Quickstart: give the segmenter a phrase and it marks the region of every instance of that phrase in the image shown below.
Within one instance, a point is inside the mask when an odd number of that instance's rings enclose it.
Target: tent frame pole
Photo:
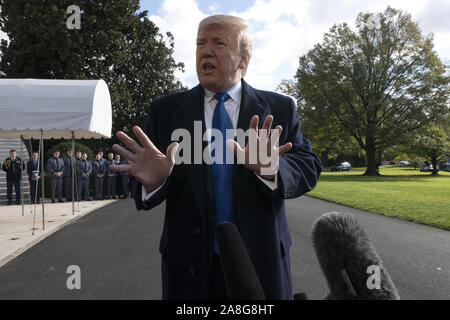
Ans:
[[[44,144],[43,133],[43,129],[40,129],[41,134],[40,136],[41,144],[42,142],[41,149],[41,186],[42,202],[41,200],[42,206],[42,230],[45,230],[45,211],[44,207],[45,197],[44,180],[45,176],[44,171]]]
[[[22,212],[22,216],[24,216],[24,197],[23,173],[23,158],[23,135],[21,135],[20,138],[20,151],[21,157],[20,170],[21,174],[20,181],[20,186],[19,190],[21,199]]]
[[[33,212],[33,202],[31,200],[31,180],[29,184],[30,186],[29,192],[30,198],[30,214],[34,213]],[[28,160],[32,160],[33,150],[32,146],[32,142],[30,142],[31,148],[31,158]],[[28,164],[27,162],[26,169],[27,170],[28,168]],[[36,190],[38,186],[36,184]],[[32,139],[31,137],[30,139]],[[36,197],[35,198],[36,200]]]
[[[41,181],[38,180],[43,179],[43,175],[41,169],[40,171],[40,177],[36,182],[36,186],[34,208],[33,221],[32,234],[34,237],[35,224],[35,220],[37,208],[37,202],[39,183],[42,185]],[[42,145],[43,141],[41,138],[39,142],[38,161],[38,168],[40,167],[42,162],[41,159]]]
[[[71,178],[72,188],[72,215],[76,214],[75,213],[75,207],[74,203],[75,199],[74,200],[75,193],[75,189],[74,191],[75,185],[75,170],[74,163],[76,162],[74,154],[75,155],[74,131],[72,131],[72,149],[71,166],[71,172],[72,180]]]

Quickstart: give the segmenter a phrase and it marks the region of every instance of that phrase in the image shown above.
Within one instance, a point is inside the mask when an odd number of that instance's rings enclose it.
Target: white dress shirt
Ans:
[[[236,129],[239,116],[241,98],[242,86],[240,80],[238,83],[227,91],[230,97],[224,104],[225,109],[227,112],[231,120],[234,129]],[[216,105],[218,101],[214,97],[216,94],[204,88],[205,93],[204,108],[204,118],[206,131],[206,135],[209,142],[211,141],[210,133],[208,129],[211,129],[213,116]],[[260,180],[264,182],[266,186],[272,190],[276,190],[278,186],[277,172],[275,172],[275,177],[274,182],[263,178],[255,172],[255,174]],[[165,182],[162,185],[150,193],[149,194],[143,185],[142,187],[142,200],[147,200],[157,192],[162,186]]]

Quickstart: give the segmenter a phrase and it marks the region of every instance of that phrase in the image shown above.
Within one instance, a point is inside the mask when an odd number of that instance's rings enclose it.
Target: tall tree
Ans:
[[[409,143],[404,147],[410,153],[417,156],[423,157],[431,163],[433,167],[431,175],[438,175],[437,168],[439,161],[448,159],[450,155],[450,117],[439,121],[430,123],[418,130],[412,135],[410,135]]]
[[[162,95],[183,89],[182,85],[174,76],[175,71],[184,69],[183,63],[176,63],[172,57],[174,38],[169,32],[164,38],[157,27],[147,18],[147,11],[140,12],[139,0],[80,0],[75,2],[80,9],[80,29],[68,29],[67,22],[75,11],[67,14],[67,8],[73,4],[73,0],[0,0],[0,29],[7,34],[9,41],[2,40],[0,47],[0,68],[8,78],[87,79],[104,79],[109,86],[113,110],[113,133],[119,130],[129,132],[132,125],[136,124],[144,126],[147,111],[151,102]],[[104,142],[88,142],[92,149],[104,148]],[[117,141],[113,135],[113,142]]]
[[[320,112],[316,112],[314,106],[300,98],[295,82],[291,80],[284,80],[276,87],[278,91],[290,96],[297,101],[301,101],[297,107],[297,112],[302,123],[302,131],[305,137],[309,139],[315,152],[319,155],[324,165],[330,165],[335,164],[338,159],[359,153],[359,147],[354,138],[346,132],[338,120],[335,115],[324,114]]]
[[[433,50],[433,35],[423,36],[418,26],[407,13],[388,7],[382,14],[360,13],[356,20],[356,32],[346,24],[335,25],[325,35],[322,43],[318,44],[299,60],[299,67],[295,77],[298,102],[308,112],[318,114],[314,117],[335,119],[346,132],[355,138],[359,145],[366,152],[367,166],[365,175],[378,175],[376,168],[377,151],[393,145],[404,135],[419,128],[449,112],[449,78],[444,65]]]

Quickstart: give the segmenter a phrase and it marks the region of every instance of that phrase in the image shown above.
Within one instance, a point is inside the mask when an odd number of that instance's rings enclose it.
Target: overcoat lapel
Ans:
[[[194,164],[194,152],[199,152],[194,149],[194,139],[202,139],[205,130],[204,115],[204,91],[200,84],[191,90],[188,95],[185,96],[184,101],[180,102],[179,107],[174,116],[175,117],[173,130],[180,128],[184,128],[189,131],[191,138],[191,164],[186,166],[186,178],[188,179],[191,189],[200,212],[199,212],[202,222],[206,224],[207,218],[205,195],[212,186],[205,185],[206,176],[206,164]],[[199,120],[202,124],[202,129],[201,136],[195,136],[194,129],[194,123]],[[203,152],[207,142],[202,142],[202,147],[201,152]]]
[[[242,79],[242,88],[241,101],[237,127],[246,131],[249,127],[251,118],[255,115],[259,115],[259,127],[261,127],[263,122],[265,118],[268,114],[268,112],[260,102],[256,96],[255,90],[250,86]]]
[[[242,79],[242,89],[240,109],[239,114],[237,128],[246,131],[249,129],[250,121],[254,115],[258,115],[259,119],[258,129],[259,127],[260,129],[265,118],[268,114],[268,110],[261,104],[256,95],[256,91]],[[236,164],[233,169],[233,188],[234,200],[235,222],[239,228],[240,220],[240,216],[242,213],[236,205],[240,202],[236,200],[246,191],[241,189],[239,186],[241,186],[240,179],[247,179],[243,175],[249,172],[242,164]],[[245,138],[246,144],[248,143],[248,137]],[[241,145],[242,149],[246,147]]]

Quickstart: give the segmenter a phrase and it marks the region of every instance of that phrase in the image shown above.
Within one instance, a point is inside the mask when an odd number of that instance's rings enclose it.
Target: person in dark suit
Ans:
[[[122,194],[121,199],[126,199],[128,198],[130,194],[129,185],[129,175],[127,171],[122,171],[120,172],[121,180],[121,186]],[[129,165],[130,163],[131,162],[127,159],[123,159],[120,163],[120,165]]]
[[[57,192],[58,202],[64,202],[62,194],[63,179],[63,175],[65,170],[64,163],[63,159],[60,158],[60,152],[61,151],[57,150],[53,152],[53,157],[50,158],[47,163],[47,167],[49,171],[50,176],[51,188],[51,197],[52,203],[55,203],[55,198]]]
[[[82,161],[82,152],[78,151],[77,153],[76,151],[75,162],[75,199],[77,202],[79,198],[80,200],[81,198],[79,192],[78,194],[79,187],[78,183],[79,179],[78,172],[77,174],[77,169],[78,163]]]
[[[21,182],[22,172],[25,168],[25,166],[22,162],[21,158],[17,157],[17,153],[14,149],[10,151],[10,157],[5,159],[2,165],[2,170],[6,172],[7,188],[7,201],[8,205],[12,205],[12,190],[14,186],[16,198],[16,205],[20,204],[21,194]]]
[[[74,150],[71,149],[67,150],[67,155],[63,158],[65,170],[64,171],[63,178],[65,194],[66,201],[72,201],[72,181],[73,167],[75,170],[75,161],[76,161],[73,157],[73,151]]]
[[[115,172],[116,172],[116,192],[117,196],[119,199],[122,198],[123,194],[122,187],[122,177],[120,173],[118,171],[111,169],[111,165],[109,168]],[[116,154],[115,157],[115,159],[116,165],[120,165],[121,161],[121,157],[120,154]]]
[[[106,159],[103,157],[104,153],[104,152],[100,150],[98,153],[100,154],[100,160],[103,165],[105,169],[105,175],[106,173]],[[105,189],[105,180],[106,176],[103,177],[102,191],[101,189],[102,199],[106,198],[105,197],[106,192]]]
[[[92,170],[92,166],[91,162],[87,159],[87,153],[83,153],[82,155],[82,159],[77,161],[76,166],[77,177],[78,183],[78,195],[81,199],[86,201],[90,201],[89,187],[90,177]]]
[[[104,159],[102,159],[101,154],[97,153],[96,157],[92,162],[92,173],[94,178],[95,200],[103,200],[103,186],[104,178],[106,171],[104,163]]]
[[[228,299],[219,258],[220,253],[215,242],[215,228],[222,221],[231,221],[238,227],[267,299],[293,299],[290,263],[291,238],[286,217],[284,200],[301,196],[315,187],[323,167],[321,161],[313,152],[309,141],[302,136],[294,99],[276,93],[254,89],[243,80],[251,57],[251,45],[246,29],[246,22],[240,18],[216,14],[201,21],[197,35],[196,67],[200,84],[189,91],[167,95],[152,102],[149,110],[146,134],[137,125],[132,128],[140,144],[121,131],[116,134],[128,149],[115,144],[112,149],[131,161],[130,165],[112,166],[114,170],[126,171],[138,181],[135,199],[137,209],[149,210],[166,200],[165,221],[159,249],[162,259],[163,299]],[[228,130],[235,131],[238,142],[233,140],[234,135],[228,135]],[[242,135],[248,129],[248,137]],[[254,150],[259,143],[259,151]]]
[[[41,192],[41,182],[40,180],[42,175],[41,174],[40,166],[41,166],[38,156],[38,152],[33,152],[32,157],[27,164],[27,172],[29,177],[30,187],[30,194],[31,202],[34,203],[40,204]]]
[[[110,169],[110,165],[113,164],[121,164],[116,162],[115,158],[114,160],[114,155],[111,151],[109,154],[108,152],[108,159],[105,160],[105,164],[107,187],[106,199],[116,199],[116,180],[118,173]]]

